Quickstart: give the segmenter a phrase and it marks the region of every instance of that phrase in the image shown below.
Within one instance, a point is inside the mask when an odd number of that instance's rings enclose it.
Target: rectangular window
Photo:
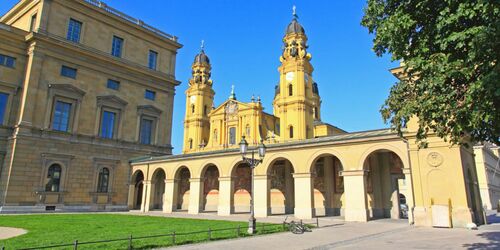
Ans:
[[[77,74],[77,69],[65,66],[62,66],[61,69],[61,75],[67,77],[75,79]]]
[[[155,100],[156,92],[150,90],[146,90],[145,93],[145,98],[151,100]]]
[[[11,68],[14,68],[15,66],[15,62],[17,60],[13,57],[8,56],[6,55],[0,54],[0,65]]]
[[[71,109],[71,103],[69,103],[61,101],[56,101],[54,111],[52,125],[52,129],[55,130],[59,131],[68,132],[69,128],[70,115]]]
[[[67,36],[67,40],[77,43],[81,42],[80,41],[80,39],[82,23],[76,20],[71,18],[69,22]]]
[[[156,70],[157,65],[157,61],[158,53],[154,51],[150,50],[149,52],[149,56],[148,65],[150,69],[155,70]]]
[[[37,14],[34,14],[31,18],[30,28],[30,32],[34,31],[34,30],[36,26],[36,24]]]
[[[9,95],[4,93],[0,93],[0,124],[4,125],[4,118],[7,105]]]
[[[115,80],[109,79],[108,78],[107,84],[107,88],[115,90],[118,90],[120,86],[120,82]]]
[[[116,113],[108,111],[103,111],[101,121],[101,132],[100,136],[104,138],[108,138],[112,139],[114,135],[114,131],[116,119]]]
[[[229,127],[229,144],[232,145],[236,144],[236,137],[235,139],[236,133],[236,129],[235,127],[231,127],[230,129]]]
[[[121,57],[122,55],[123,41],[125,41],[121,38],[113,35],[112,48],[111,54],[116,57]]]
[[[154,121],[152,120],[143,118],[141,121],[140,128],[140,143],[145,144],[150,144],[152,143],[152,139],[153,125]]]

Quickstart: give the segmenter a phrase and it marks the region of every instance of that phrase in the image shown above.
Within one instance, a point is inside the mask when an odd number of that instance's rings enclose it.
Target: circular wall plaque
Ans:
[[[442,155],[437,152],[431,152],[427,157],[427,161],[430,166],[436,167],[440,166],[443,162],[443,158]]]

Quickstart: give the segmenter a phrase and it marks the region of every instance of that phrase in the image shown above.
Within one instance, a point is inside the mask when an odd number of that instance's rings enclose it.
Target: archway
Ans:
[[[166,175],[163,169],[157,169],[153,174],[152,178],[151,195],[152,209],[161,209],[163,208],[163,204],[165,191],[165,183]]]
[[[143,186],[144,176],[142,172],[143,171],[138,170],[133,174],[131,183],[134,185],[133,205],[133,209],[139,209],[141,208],[143,193]]]
[[[206,212],[212,212],[217,211],[219,198],[219,177],[220,175],[217,166],[213,165],[207,165],[202,173],[203,183],[203,191],[202,210]]]
[[[272,163],[268,169],[269,183],[268,193],[269,201],[268,207],[270,208],[270,214],[294,214],[294,181],[293,176],[294,170],[293,166],[289,160],[282,158],[276,160]]]
[[[189,178],[190,180],[191,176],[189,169],[187,167],[183,166],[177,170],[177,172],[175,176],[176,182],[176,188],[177,192],[176,197],[176,206],[175,206],[177,210],[188,210],[189,203],[190,187],[190,183]]]
[[[232,198],[233,211],[236,213],[245,213],[250,212],[250,203],[252,186],[251,175],[251,170],[250,166],[246,163],[239,163],[233,168],[231,176],[233,177],[233,200]]]
[[[314,191],[313,194],[314,214],[317,216],[338,216],[343,215],[344,203],[344,185],[343,178],[341,175],[341,171],[343,171],[343,167],[339,159],[336,156],[329,154],[319,156],[317,159],[316,158],[311,167],[311,171],[313,174],[313,187]]]
[[[398,219],[404,217],[404,212],[401,211],[399,190],[400,180],[405,178],[403,171],[403,163],[399,156],[394,152],[387,150],[378,150],[373,152],[365,159],[363,167],[366,172],[365,181],[365,188],[367,195],[367,203],[369,214],[369,219],[386,218]]]

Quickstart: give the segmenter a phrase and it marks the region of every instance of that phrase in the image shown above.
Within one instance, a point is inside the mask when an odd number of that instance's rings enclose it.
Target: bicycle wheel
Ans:
[[[301,228],[300,225],[295,224],[291,224],[290,227],[292,233],[297,234],[301,234],[304,232]]]

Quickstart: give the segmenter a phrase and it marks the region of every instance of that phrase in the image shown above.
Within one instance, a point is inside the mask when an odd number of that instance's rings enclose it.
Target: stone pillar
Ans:
[[[332,157],[325,157],[324,160],[324,174],[325,196],[325,215],[332,215],[334,214],[333,205],[334,183],[334,168],[333,161]]]
[[[365,183],[365,170],[347,170],[341,172],[344,179],[345,208],[345,221],[355,221],[364,222],[368,221],[367,210],[366,192]]]
[[[269,190],[269,180],[268,175],[255,175],[254,178],[254,205],[255,217],[267,217],[269,214],[270,207]]]
[[[151,181],[143,181],[143,190],[141,206],[141,212],[149,212],[150,204],[151,191],[150,193],[151,186]]]
[[[134,209],[135,203],[134,205],[135,195],[135,185],[133,183],[129,183],[128,201],[127,202],[128,209],[130,210]]]
[[[233,211],[233,194],[234,190],[233,186],[232,177],[219,177],[219,193],[218,210],[217,208],[218,215],[226,216],[231,214]]]
[[[402,176],[395,174],[391,174],[391,195],[390,199],[391,203],[390,216],[391,219],[399,219],[400,217],[400,211],[399,192],[399,188],[398,181]]]
[[[295,207],[294,200],[294,186],[293,171],[293,167],[289,161],[285,161],[285,213],[289,214],[293,214],[294,212],[294,205]],[[269,183],[268,181],[269,185],[270,187],[270,181]]]
[[[198,178],[191,178],[189,179],[190,185],[189,204],[188,209],[188,213],[191,214],[199,214],[200,210],[200,203],[202,196],[201,197],[202,191],[202,186],[203,182],[202,179]]]
[[[148,211],[153,210],[155,205],[156,193],[156,186],[154,182],[150,181],[149,196],[149,207]]]
[[[295,205],[294,214],[296,218],[303,219],[310,219],[314,216],[313,205],[313,194],[312,177],[311,173],[293,173],[295,188]]]
[[[405,177],[406,186],[407,190],[406,197],[406,203],[408,207],[408,221],[409,225],[414,223],[414,219],[413,212],[415,204],[414,203],[413,189],[412,178],[411,169],[409,168],[403,168],[403,173]]]
[[[176,208],[177,199],[176,195],[177,193],[177,189],[176,180],[174,179],[166,179],[165,182],[165,191],[163,205],[163,212],[166,213],[172,213]]]

